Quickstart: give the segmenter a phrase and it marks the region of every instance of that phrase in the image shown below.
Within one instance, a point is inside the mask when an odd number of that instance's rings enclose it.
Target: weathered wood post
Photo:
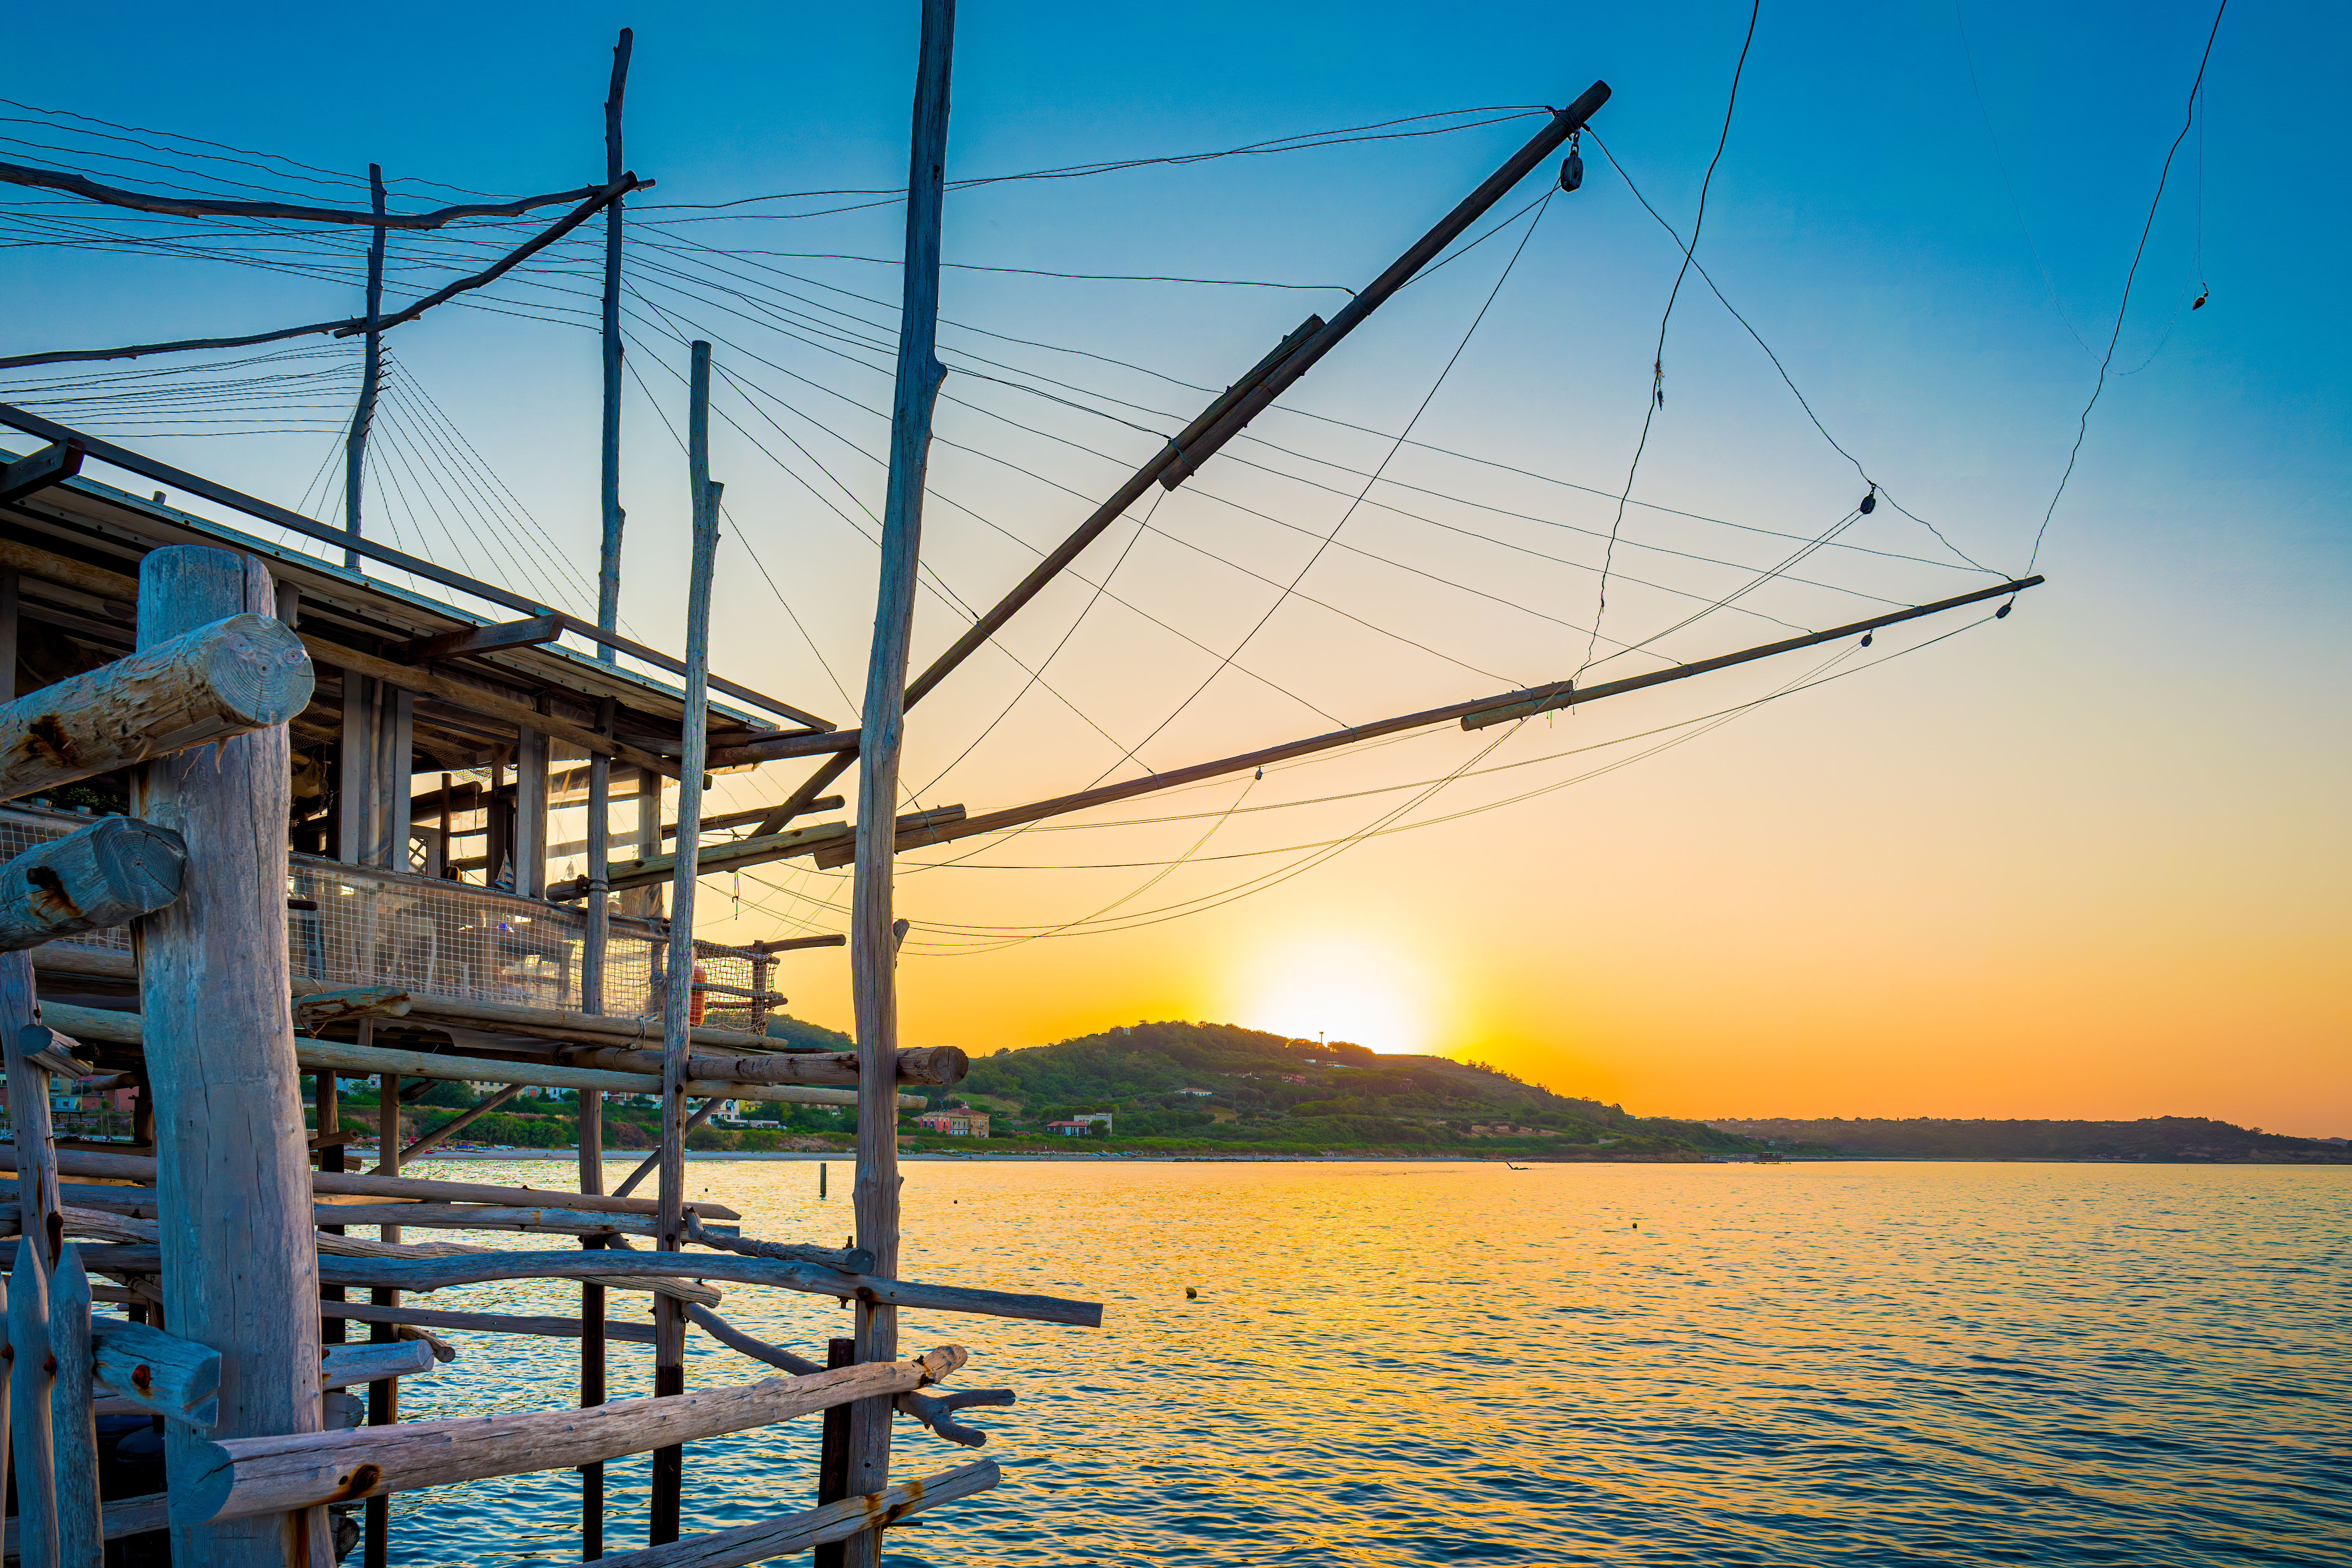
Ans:
[[[709,479],[709,342],[696,341],[690,351],[689,480],[694,530],[686,638],[687,668],[681,735],[676,866],[664,1001],[663,1124],[659,1153],[657,1247],[664,1251],[683,1250],[685,1083],[688,1079],[694,960],[692,939],[704,770],[708,749],[707,683],[709,607],[714,573],[720,488]],[[649,1542],[660,1545],[678,1539],[683,1447],[673,1446],[654,1451]],[[665,1296],[656,1300],[656,1396],[683,1393],[685,1319],[679,1302]]]
[[[48,1344],[48,1270],[45,1247],[20,1244],[8,1286],[8,1340],[12,1353],[8,1372],[13,1417],[20,1562],[28,1568],[53,1568],[58,1562],[58,1516]]]
[[[382,334],[373,328],[381,314],[387,228],[380,225],[373,227],[366,295],[366,316],[370,330],[365,333],[362,388],[346,443],[346,531],[355,542],[362,533],[366,447],[380,384]],[[386,211],[386,192],[380,165],[370,164],[373,211],[379,216]],[[347,569],[359,570],[357,549],[346,547],[343,563]]]
[[[290,1015],[286,904],[289,753],[283,723],[149,763],[136,776],[138,815],[181,836],[187,856],[181,900],[135,922],[146,1059],[155,1099],[162,1294],[172,1331],[220,1352],[226,1373],[215,1436],[312,1433],[320,1428],[318,1279],[308,1154]],[[141,564],[137,639],[143,649],[228,616],[275,612],[271,577],[259,562],[218,549],[176,546],[152,550]],[[173,1526],[173,1557],[179,1568],[281,1568],[305,1554],[299,1515]],[[172,1487],[193,1486],[204,1459],[187,1430],[174,1423],[166,1433],[167,1477]]]
[[[609,938],[610,759],[603,752],[592,752],[589,761],[589,799],[586,835],[586,913],[582,961],[582,1011],[601,1016],[604,1008],[604,974]],[[586,1408],[603,1405],[606,1398],[605,1289],[601,1284],[583,1281],[581,1287],[580,1405]],[[578,1110],[579,1190],[583,1194],[602,1194],[604,1189],[602,1155],[602,1089],[576,1089]],[[603,1554],[604,1475],[601,1462],[582,1466],[583,1560],[590,1562]],[[609,733],[617,715],[617,702],[608,696],[600,702],[598,729]],[[602,1247],[602,1237],[583,1237],[583,1247]],[[625,53],[616,63],[616,77],[625,64]]]
[[[57,1521],[57,1563],[60,1568],[103,1568],[104,1553],[93,1387],[92,1297],[89,1279],[73,1244],[65,1244],[51,1279],[47,1345],[55,1369],[51,1389],[51,1431],[55,1460]]]
[[[945,373],[935,353],[944,179],[955,7],[952,0],[925,0],[912,121],[901,318],[877,605],[863,704],[851,947],[860,1078],[854,1194],[858,1245],[875,1257],[874,1273],[887,1279],[898,1271],[899,1181],[897,1158],[897,944],[892,928],[896,820],[906,680],[933,405]],[[888,1401],[868,1400],[853,1408],[846,1489],[851,1495],[878,1491],[887,1485],[892,1408]],[[855,1316],[859,1361],[889,1360],[896,1354],[895,1308],[861,1302]],[[880,1531],[866,1530],[847,1542],[844,1560],[852,1568],[873,1568],[879,1563]]]
[[[609,633],[616,630],[625,514],[619,496],[620,434],[625,348],[620,320],[624,231],[623,197],[617,196],[607,205],[602,324],[603,397],[601,458],[601,507],[603,526],[598,582],[598,627]],[[625,26],[618,35],[605,109],[608,184],[618,181],[625,172],[622,128],[623,107],[634,32]],[[607,663],[617,663],[618,649],[600,643],[596,657]]]
[[[374,1173],[398,1176],[401,1169],[400,1074],[378,1074],[378,1163]],[[362,1553],[364,1568],[385,1568],[388,1557],[388,1497],[369,1497],[362,1510]],[[382,1379],[369,1384],[366,1397],[366,1424],[372,1426],[394,1425],[399,1420],[397,1379]],[[374,1288],[370,1290],[371,1305],[397,1308],[401,1294],[396,1289]],[[397,1337],[394,1324],[377,1321],[371,1327],[370,1342],[387,1342]],[[378,1226],[379,1240],[398,1243],[402,1231],[396,1224]],[[362,1045],[373,1044],[373,1020],[362,1019],[359,1029]]]

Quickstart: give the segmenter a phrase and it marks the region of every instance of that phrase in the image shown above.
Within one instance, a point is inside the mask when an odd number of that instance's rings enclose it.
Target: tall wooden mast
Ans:
[[[855,1203],[858,1246],[873,1253],[875,1275],[894,1278],[898,1268],[899,1191],[897,1154],[897,950],[892,898],[896,814],[906,681],[933,404],[945,373],[935,353],[954,14],[953,0],[925,0],[912,122],[902,301],[888,482],[882,532],[877,609],[864,698],[851,948],[860,1075]],[[851,1495],[878,1491],[887,1484],[891,1405],[868,1399],[853,1411],[847,1483]],[[889,1360],[897,1353],[895,1310],[862,1302],[856,1312],[856,1351],[860,1362]],[[844,1556],[850,1568],[873,1568],[879,1561],[879,1532],[868,1531],[851,1539]]]

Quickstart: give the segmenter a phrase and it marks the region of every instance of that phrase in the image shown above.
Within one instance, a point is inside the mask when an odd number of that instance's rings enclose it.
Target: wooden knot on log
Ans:
[[[341,1478],[337,1494],[326,1500],[343,1501],[365,1497],[379,1486],[383,1479],[380,1467],[373,1463],[364,1463],[355,1468],[348,1476]]]
[[[153,1381],[152,1370],[148,1365],[142,1363],[134,1368],[131,1378],[135,1387],[143,1392],[151,1388]]]

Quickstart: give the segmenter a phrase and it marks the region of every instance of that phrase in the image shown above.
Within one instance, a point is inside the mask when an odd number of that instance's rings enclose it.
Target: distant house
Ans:
[[[944,1135],[986,1138],[990,1135],[990,1117],[988,1113],[960,1109],[925,1113],[914,1119],[917,1125]]]
[[[1181,1089],[1173,1092],[1184,1095],[1205,1098],[1212,1097],[1215,1091],[1203,1089]]]
[[[1305,1085],[1309,1081],[1307,1076],[1284,1073],[1276,1075],[1283,1081],[1290,1084]]]
[[[1069,1120],[1054,1121],[1047,1124],[1047,1131],[1068,1137],[1081,1137],[1088,1135],[1096,1125],[1099,1125],[1106,1134],[1111,1131],[1112,1118],[1108,1113],[1091,1113]]]

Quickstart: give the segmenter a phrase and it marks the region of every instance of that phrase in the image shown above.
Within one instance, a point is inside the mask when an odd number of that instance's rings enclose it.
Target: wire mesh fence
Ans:
[[[579,972],[585,936],[585,912],[474,885],[295,855],[289,860],[288,929],[290,966],[296,975],[334,986],[394,986],[422,994],[573,1011],[583,1010]],[[761,1033],[772,1009],[765,984],[772,961],[744,950],[696,942],[696,982],[703,1023]],[[603,1013],[652,1017],[661,1011],[667,939],[643,928],[615,927],[607,937]],[[86,826],[89,818],[74,813],[13,805],[0,808],[0,861]],[[127,952],[128,931],[119,928],[78,935],[66,945]]]

